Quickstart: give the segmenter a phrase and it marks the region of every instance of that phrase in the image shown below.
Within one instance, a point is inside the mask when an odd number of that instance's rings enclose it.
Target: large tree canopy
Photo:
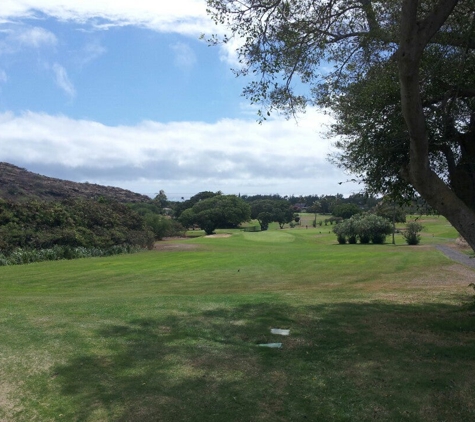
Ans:
[[[276,221],[281,229],[287,224],[294,220],[296,216],[293,206],[291,206],[287,200],[277,200],[266,199],[262,200],[258,200],[251,202],[251,218],[258,220],[262,231],[267,230],[270,223]]]
[[[435,209],[446,217],[475,249],[475,1],[468,0],[208,0],[209,12],[216,21],[227,26],[230,32],[227,36],[214,42],[227,42],[233,37],[239,38],[241,43],[238,52],[241,66],[236,73],[250,76],[250,82],[243,92],[253,102],[263,104],[262,119],[273,110],[294,113],[303,109],[307,104],[323,106],[333,111],[336,122],[333,133],[343,136],[338,144],[342,152],[333,159],[341,166],[359,176],[372,192],[405,196],[416,191]]]
[[[250,220],[251,216],[251,207],[244,201],[235,195],[225,195],[217,194],[217,195],[198,201],[190,208],[182,212],[179,219],[184,226],[189,226],[193,224],[198,224],[208,234],[213,233],[216,228],[229,228],[236,227],[242,223]]]

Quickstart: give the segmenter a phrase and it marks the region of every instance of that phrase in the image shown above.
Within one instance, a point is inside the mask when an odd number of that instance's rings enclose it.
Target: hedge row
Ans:
[[[52,261],[57,260],[99,257],[115,255],[127,253],[133,253],[139,251],[140,248],[127,245],[120,246],[118,245],[110,247],[106,249],[97,248],[93,248],[62,246],[56,245],[51,248],[45,249],[33,249],[27,250],[19,248],[14,250],[9,253],[0,253],[0,266],[27,264],[44,261]]]

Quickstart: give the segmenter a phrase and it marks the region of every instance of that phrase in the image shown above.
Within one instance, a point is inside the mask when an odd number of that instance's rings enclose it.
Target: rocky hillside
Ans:
[[[53,178],[48,177],[30,172],[25,169],[12,165],[8,163],[0,162],[0,198],[17,201],[22,201],[30,199],[47,200],[60,200],[68,198],[85,198],[92,199],[102,197],[116,200],[120,202],[146,202],[150,201],[150,197],[119,188],[87,183],[80,183]]]

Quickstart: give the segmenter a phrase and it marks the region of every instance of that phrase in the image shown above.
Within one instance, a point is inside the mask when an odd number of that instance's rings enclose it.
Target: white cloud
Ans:
[[[0,83],[6,83],[8,79],[6,72],[2,69],[0,69]]]
[[[36,17],[41,17],[38,12],[59,20],[70,21],[86,25],[99,30],[106,30],[112,27],[133,25],[148,28],[155,31],[180,34],[196,38],[205,33],[207,37],[214,33],[223,34],[225,31],[223,27],[214,23],[206,12],[206,0],[155,1],[145,0],[83,0],[73,2],[69,0],[24,0],[20,2],[15,0],[3,0],[0,10],[0,22],[6,22],[17,19]],[[221,59],[235,66],[238,64],[235,50],[243,43],[238,39],[231,39],[228,44],[221,46]]]
[[[68,96],[73,97],[77,94],[76,93],[74,86],[70,80],[67,73],[66,69],[62,66],[56,63],[51,67],[55,75],[55,79],[56,83]]]
[[[31,28],[26,28],[16,34],[15,38],[21,45],[31,47],[38,48],[43,45],[56,45],[57,41],[56,36],[52,33],[40,27],[33,27]]]
[[[190,46],[182,42],[171,45],[170,47],[174,53],[174,62],[176,66],[180,68],[185,70],[189,70],[193,67],[196,62],[196,56],[194,52]]]
[[[98,41],[94,41],[87,44],[77,53],[77,57],[76,62],[81,66],[87,65],[90,62],[95,60],[107,52],[106,48],[101,45]]]
[[[330,142],[320,133],[329,117],[311,109],[301,119],[298,126],[292,121],[276,119],[260,125],[251,120],[224,119],[213,124],[201,122],[174,122],[165,124],[147,120],[135,126],[108,126],[92,121],[74,120],[64,116],[55,116],[30,112],[18,116],[11,113],[0,114],[0,160],[38,171],[44,169],[43,174],[71,180],[86,181],[125,187],[141,193],[152,193],[160,189],[176,192],[194,193],[207,189],[235,193],[345,193],[337,183],[347,178],[340,171],[328,163],[326,158],[331,149]]]
[[[57,38],[53,33],[40,27],[33,27],[21,25],[9,25],[9,27],[1,32],[6,35],[0,41],[0,54],[13,54],[25,48],[33,48],[38,49],[44,47],[54,47],[57,43]]]
[[[69,0],[24,0],[20,2],[13,0],[7,1],[0,9],[0,19],[4,20],[34,16],[38,11],[60,20],[68,20],[83,23],[89,22],[99,27],[107,28],[109,26],[138,25],[165,32],[176,32],[191,35],[196,35],[203,31],[203,27],[210,28],[212,23],[206,13],[206,0],[159,1],[141,0],[83,0],[73,2]]]

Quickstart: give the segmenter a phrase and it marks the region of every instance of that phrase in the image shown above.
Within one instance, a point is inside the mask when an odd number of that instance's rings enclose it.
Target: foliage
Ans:
[[[417,191],[429,204],[448,219],[475,249],[475,101],[475,10],[473,0],[405,1],[360,1],[356,0],[318,1],[208,0],[208,12],[215,21],[226,26],[230,32],[223,37],[212,37],[211,44],[228,43],[235,37],[242,40],[237,51],[240,65],[235,71],[240,76],[253,76],[243,92],[252,102],[263,104],[258,114],[262,122],[274,109],[293,116],[309,104],[322,106],[332,111],[336,120],[332,131],[342,139],[337,144],[341,151],[333,160],[358,178],[373,193],[388,193],[395,197],[410,197]],[[326,63],[333,64],[333,70],[328,70]]]
[[[337,217],[333,216],[327,219],[324,219],[324,222],[326,226],[329,222],[332,226],[334,222],[335,223],[337,224],[343,220],[343,218],[341,217]]]
[[[363,245],[371,242],[375,244],[380,244],[384,243],[386,236],[392,233],[392,225],[387,219],[371,214],[362,215],[357,214],[349,218],[334,226],[333,231],[337,236],[337,239],[339,243],[343,244],[347,242],[351,244],[357,243],[357,238]]]
[[[251,217],[251,211],[250,207],[246,202],[234,195],[223,195],[219,194],[197,202],[190,208],[182,212],[179,220],[183,226],[188,227],[197,224],[208,234],[213,233],[216,228],[233,228],[244,222],[249,221]]]
[[[396,203],[395,202],[391,203],[387,201],[383,201],[376,206],[372,211],[377,215],[385,218],[396,223],[406,223],[406,208]]]
[[[18,248],[31,249],[49,249],[56,245],[75,247],[98,248],[108,248],[118,245],[124,245],[146,247],[151,247],[153,243],[153,234],[146,226],[143,218],[127,206],[117,202],[104,200],[100,201],[77,199],[71,199],[60,202],[47,202],[31,201],[23,203],[18,203],[7,201],[0,201],[0,250],[8,253]]]
[[[164,190],[160,190],[153,200],[154,204],[155,202],[159,208],[163,210],[165,208],[169,206],[169,202]]]
[[[221,195],[221,192],[214,193],[210,191],[203,191],[193,196],[188,200],[181,202],[175,204],[174,209],[174,216],[178,219],[184,211],[193,207],[197,203],[203,200],[214,197],[214,196]]]
[[[155,214],[159,215],[163,213],[162,208],[159,202],[153,201],[149,201],[151,202],[134,203],[130,203],[126,205],[130,207],[130,208],[139,214],[139,215],[144,216],[148,214]]]
[[[362,212],[361,210],[357,205],[353,204],[341,204],[337,205],[333,208],[332,215],[336,217],[340,217],[344,219],[347,219],[356,214],[358,214]]]
[[[401,233],[405,239],[406,243],[410,245],[416,245],[420,243],[420,238],[422,237],[418,234],[423,230],[423,226],[421,224],[414,221],[415,222],[410,222],[406,224],[406,229],[401,231]]]
[[[148,203],[140,203],[128,204],[128,206],[142,216],[146,225],[154,234],[156,240],[160,240],[165,237],[180,236],[184,234],[185,229],[177,220],[173,220],[167,216],[165,216],[164,206],[168,205],[168,201],[164,192],[162,190],[154,200]]]
[[[7,253],[0,253],[0,266],[29,264],[37,262],[61,260],[66,259],[73,259],[97,257],[103,257],[122,254],[139,252],[141,248],[128,245],[117,245],[106,248],[88,248],[80,246],[78,247],[56,245],[47,249],[23,249],[19,248]]]
[[[153,231],[156,240],[161,240],[165,237],[184,236],[185,230],[182,224],[178,221],[162,215],[152,214],[147,214],[144,216],[146,225]]]
[[[270,223],[273,222],[277,222],[282,230],[283,226],[289,223],[295,219],[295,213],[293,208],[288,201],[282,200],[273,200],[265,199],[263,200],[256,200],[251,203],[251,218],[258,220],[262,231],[267,230]]]

